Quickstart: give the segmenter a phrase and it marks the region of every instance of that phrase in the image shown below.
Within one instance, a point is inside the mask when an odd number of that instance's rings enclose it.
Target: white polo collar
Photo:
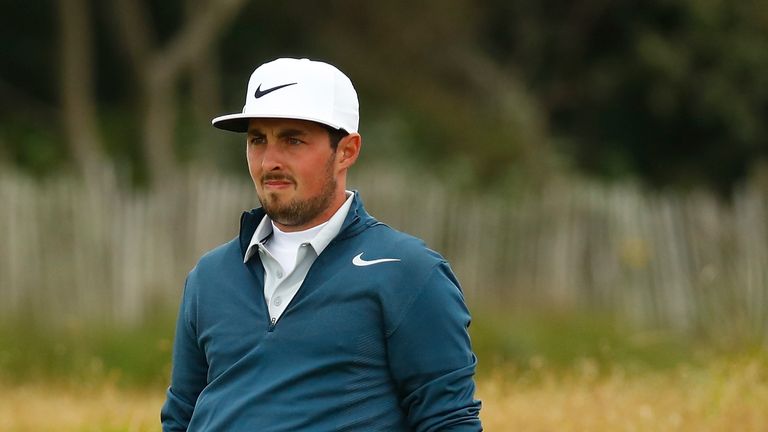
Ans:
[[[318,257],[322,252],[339,233],[349,211],[355,194],[349,190],[345,191],[347,199],[328,221],[325,225],[309,243],[313,248]],[[243,262],[245,263],[257,252],[260,247],[264,247],[264,242],[273,234],[272,221],[266,214],[260,222],[255,231],[247,248]]]

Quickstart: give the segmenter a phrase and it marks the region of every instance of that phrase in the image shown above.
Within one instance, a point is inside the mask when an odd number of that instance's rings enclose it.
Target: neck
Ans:
[[[339,209],[343,205],[347,198],[344,187],[341,190],[336,192],[335,196],[325,210],[309,221],[300,225],[286,225],[273,221],[274,225],[278,227],[282,231],[288,233],[307,230],[327,222]]]

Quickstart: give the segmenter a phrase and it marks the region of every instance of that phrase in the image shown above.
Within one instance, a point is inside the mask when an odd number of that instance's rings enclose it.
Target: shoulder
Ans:
[[[428,247],[422,239],[396,230],[382,223],[377,223],[360,234],[358,240],[352,244],[348,253],[354,256],[355,265],[362,265],[379,260],[382,264],[372,265],[361,268],[369,278],[381,281],[383,292],[396,295],[394,297],[407,302],[425,289],[444,291],[460,291],[459,285],[447,261],[442,255]]]
[[[395,229],[383,223],[379,222],[365,231],[361,236],[361,249],[364,248],[366,255],[378,254],[400,260],[410,272],[427,272],[434,267],[446,261],[444,257],[437,252],[429,248],[422,239]]]
[[[191,271],[189,276],[190,280],[202,277],[209,277],[217,275],[234,265],[242,264],[242,256],[238,238],[233,239],[210,250],[203,254]]]
[[[386,333],[389,337],[406,320],[413,319],[413,314],[443,313],[449,310],[462,309],[463,297],[459,283],[446,259],[441,255],[428,247],[423,240],[413,236],[396,230],[384,224],[376,224],[360,235],[360,241],[350,253],[355,253],[356,265],[364,265],[368,262],[374,263],[382,259],[382,263],[359,268],[359,272],[364,272],[367,280],[376,284],[383,310]],[[364,260],[361,264],[359,258]]]

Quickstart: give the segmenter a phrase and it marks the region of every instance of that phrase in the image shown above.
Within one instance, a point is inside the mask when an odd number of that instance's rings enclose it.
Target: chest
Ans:
[[[341,272],[319,276],[310,273],[278,321],[272,325],[263,294],[263,279],[243,274],[241,278],[230,278],[208,281],[209,286],[203,287],[199,301],[197,326],[198,342],[203,349],[210,368],[211,377],[215,377],[243,361],[270,369],[303,359],[310,359],[317,364],[331,365],[339,370],[385,366],[386,345],[379,288],[377,282]]]

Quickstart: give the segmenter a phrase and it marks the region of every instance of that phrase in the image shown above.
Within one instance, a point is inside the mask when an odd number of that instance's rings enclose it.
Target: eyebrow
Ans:
[[[298,136],[302,136],[307,135],[307,132],[303,130],[299,129],[286,129],[278,132],[277,136],[280,138],[293,137]]]
[[[304,130],[295,128],[290,128],[281,130],[277,134],[277,138],[282,138],[300,136],[304,136],[308,134],[308,132]],[[255,136],[264,136],[266,135],[260,128],[254,128],[248,131],[248,135]]]

